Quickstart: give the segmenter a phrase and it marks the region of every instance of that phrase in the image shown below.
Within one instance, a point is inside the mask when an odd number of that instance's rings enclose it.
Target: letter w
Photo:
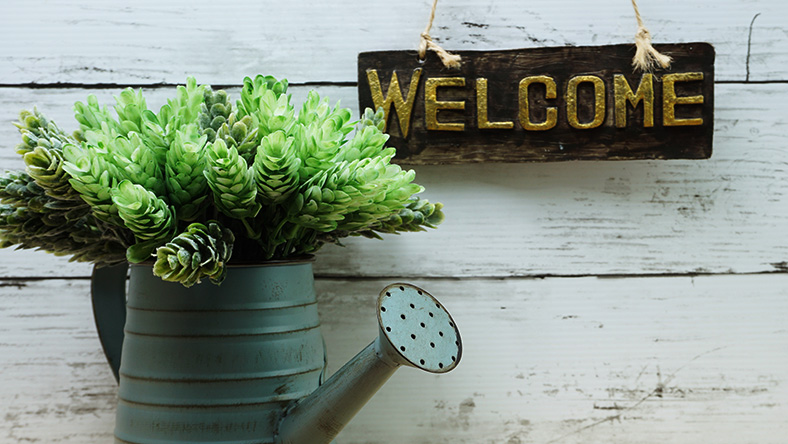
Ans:
[[[367,70],[367,77],[374,105],[376,110],[382,106],[385,116],[384,122],[388,123],[389,113],[393,102],[397,114],[402,135],[402,137],[407,137],[414,103],[422,69],[417,67],[413,72],[407,94],[407,100],[404,101],[396,72],[392,72],[391,80],[387,89],[387,94],[384,98],[377,70],[371,69]]]

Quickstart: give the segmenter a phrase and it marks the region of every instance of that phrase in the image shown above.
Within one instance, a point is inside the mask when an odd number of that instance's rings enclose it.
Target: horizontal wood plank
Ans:
[[[338,444],[539,443],[698,443],[738,444],[745,442],[782,444],[788,433],[788,333],[783,323],[788,313],[788,274],[779,275],[604,279],[595,278],[411,280],[434,294],[450,310],[462,334],[465,352],[458,368],[445,375],[432,375],[408,368],[400,369],[338,438]],[[112,432],[116,389],[91,323],[87,280],[5,282],[0,288],[0,374],[4,375],[0,384],[0,442],[84,443],[109,441]],[[330,368],[333,372],[377,335],[373,303],[379,290],[393,280],[317,280],[323,330],[328,346]]]
[[[111,83],[122,84],[182,83],[187,75],[196,75],[199,80],[219,84],[239,84],[244,76],[259,73],[287,76],[292,82],[355,82],[356,55],[363,51],[416,48],[429,12],[429,1],[363,2],[354,1],[314,2],[306,0],[246,5],[241,9],[206,0],[112,2],[72,0],[57,1],[32,0],[5,4],[0,21],[0,84],[71,82],[81,84]],[[633,43],[636,25],[629,2],[584,2],[579,0],[528,4],[510,0],[494,0],[481,4],[473,0],[457,0],[439,5],[432,34],[446,49],[460,50]],[[665,0],[658,3],[644,3],[639,6],[656,43],[706,41],[717,47],[717,73],[720,80],[785,80],[788,63],[788,37],[784,32],[785,3],[780,0],[734,2]]]
[[[786,132],[783,109],[788,85],[740,85],[718,84],[716,99],[715,153],[709,161],[576,162],[539,164],[492,164],[415,167],[418,182],[426,186],[425,198],[445,203],[446,222],[438,230],[387,237],[385,242],[348,238],[345,248],[330,246],[318,253],[317,273],[336,276],[507,276],[664,273],[744,273],[783,270],[788,259],[788,244],[782,241],[788,218],[788,175],[783,147]],[[74,129],[70,104],[92,92],[78,89],[58,90],[0,89],[0,120],[10,122],[18,110],[39,103],[39,108],[66,128]],[[0,250],[0,277],[39,276],[88,276],[91,267],[41,253]],[[23,165],[12,149],[19,135],[8,122],[0,127],[0,169],[19,168]],[[355,108],[355,88],[323,87],[318,90]],[[150,107],[164,102],[170,90],[154,89],[148,94]],[[307,88],[292,88],[298,104],[305,96]],[[105,103],[116,90],[99,90],[100,99]]]

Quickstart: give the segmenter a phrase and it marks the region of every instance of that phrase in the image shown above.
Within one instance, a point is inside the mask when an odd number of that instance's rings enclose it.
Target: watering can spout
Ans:
[[[402,364],[434,373],[444,373],[453,369],[459,362],[462,351],[461,339],[456,325],[446,309],[426,291],[410,284],[391,284],[383,290],[378,298],[377,309],[380,331],[377,338],[333,375],[330,379],[307,397],[295,402],[284,413],[278,425],[275,440],[276,444],[328,444]]]

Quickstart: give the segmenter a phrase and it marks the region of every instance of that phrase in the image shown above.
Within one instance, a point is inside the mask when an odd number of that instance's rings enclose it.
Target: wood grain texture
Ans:
[[[401,162],[411,164],[451,164],[485,162],[537,162],[583,160],[704,159],[711,157],[714,125],[714,48],[705,43],[657,45],[657,50],[673,59],[670,71],[645,74],[631,72],[635,45],[556,47],[493,51],[460,51],[461,67],[448,70],[434,53],[429,53],[422,62],[415,51],[383,51],[360,53],[358,59],[359,109],[384,107],[387,118],[386,130]],[[616,76],[623,77],[631,93],[647,87],[650,92],[638,107],[617,104],[617,96],[625,97],[626,89],[619,92],[613,81]],[[700,97],[699,104],[671,106],[663,114],[663,102],[690,100],[689,96]],[[383,106],[398,95],[413,100],[410,107]],[[667,76],[682,76],[688,73],[699,76],[695,81],[672,83]],[[455,86],[429,87],[429,82],[456,82]],[[543,78],[530,87],[520,85],[527,78]],[[624,122],[619,126],[616,120],[619,110],[623,110]],[[482,124],[490,122],[505,128],[482,128]],[[395,73],[398,77],[399,91],[391,87]],[[571,81],[584,77],[586,81],[571,87]],[[671,113],[684,122],[674,126]],[[548,125],[546,130],[528,128],[532,124],[537,127]],[[551,82],[551,97],[545,82]],[[700,121],[687,126],[688,119]],[[587,79],[594,79],[600,87],[595,86]],[[643,123],[648,112],[649,124]],[[484,87],[477,83],[484,78]]]
[[[593,278],[410,280],[438,297],[451,312],[463,336],[464,356],[457,369],[445,375],[432,375],[408,368],[400,369],[338,438],[338,444],[539,443],[571,443],[604,442],[613,444],[713,442],[723,444],[750,442],[782,444],[788,433],[788,335],[783,322],[788,313],[788,275],[602,279]],[[108,441],[112,431],[116,388],[101,353],[90,316],[87,280],[12,281],[0,288],[0,373],[4,375],[0,388],[0,442],[86,443]],[[392,280],[331,280],[317,280],[321,319],[332,373],[376,335],[375,296]]]
[[[294,82],[355,81],[355,62],[358,52],[391,49],[416,49],[431,3],[423,0],[357,2],[349,0],[326,2],[295,0],[287,3],[261,2],[240,7],[205,0],[164,2],[152,0],[106,2],[102,0],[68,0],[62,1],[34,0],[4,4],[0,25],[0,84],[69,82],[83,84],[109,83],[124,84],[181,83],[188,74],[216,84],[239,84],[243,76],[259,73],[287,76]],[[585,2],[580,0],[526,4],[509,0],[496,0],[480,3],[474,0],[458,0],[439,5],[432,36],[447,49],[455,50],[633,43],[636,25],[629,2]],[[666,0],[639,6],[656,43],[710,41],[718,50],[717,74],[720,80],[783,80],[788,66],[788,37],[784,31],[784,2],[780,0],[737,2]],[[759,12],[750,36],[750,23]]]
[[[555,164],[492,164],[415,167],[418,182],[426,186],[425,198],[445,203],[446,222],[436,231],[386,237],[385,242],[348,238],[345,248],[329,246],[318,253],[317,274],[339,276],[511,276],[670,273],[744,273],[785,270],[788,257],[788,244],[782,241],[788,218],[788,172],[785,153],[785,100],[788,84],[752,85],[718,84],[716,98],[715,153],[709,161],[572,162]],[[0,120],[11,121],[18,109],[35,104],[66,128],[74,129],[69,104],[86,96],[89,90],[0,89]],[[0,250],[0,277],[37,276],[89,276],[90,268],[41,253]],[[19,137],[11,124],[0,127],[0,169],[22,167],[13,147]],[[354,108],[355,88],[323,87],[318,90]],[[151,91],[149,105],[163,102],[170,93],[162,88]],[[306,95],[306,88],[293,88],[297,104]],[[116,91],[100,90],[104,103]]]

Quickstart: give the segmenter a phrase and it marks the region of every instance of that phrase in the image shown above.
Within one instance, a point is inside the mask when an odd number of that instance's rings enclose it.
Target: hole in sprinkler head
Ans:
[[[406,316],[404,314],[400,314],[402,315],[400,316],[402,320],[406,319]]]
[[[381,306],[380,310],[383,312],[387,311],[386,310],[386,308],[382,306]]]
[[[391,332],[391,328],[390,327],[386,327],[386,331],[389,332]]]
[[[404,352],[406,349],[403,345],[402,347],[401,345],[400,350]]]
[[[422,322],[421,324],[420,322],[420,326],[423,328],[424,328],[426,327],[425,323]]]
[[[398,288],[402,291],[404,291],[404,287],[402,286],[401,286]]]
[[[415,334],[411,334],[411,338],[415,340],[416,339],[416,335]]]
[[[431,312],[428,313],[430,317],[434,317],[433,313]]]
[[[456,357],[454,356],[451,357],[451,358],[453,362],[456,361]]]
[[[443,368],[443,364],[441,363],[438,364],[439,368],[443,369],[441,368]]]
[[[411,309],[415,309],[415,305],[411,303],[410,306]]]
[[[432,342],[430,342],[430,346],[433,348],[435,348],[435,344]]]
[[[443,337],[444,336],[442,331],[439,331],[439,336]]]
[[[420,289],[418,292],[419,295],[423,295],[423,293]]]
[[[386,292],[386,296],[390,297],[391,296],[390,292]]]
[[[423,359],[421,359],[420,362],[421,365],[424,365],[425,364],[425,360]]]
[[[450,327],[454,328],[454,324],[451,322],[449,322]]]
[[[457,341],[455,341],[455,345],[459,346],[459,342]]]

